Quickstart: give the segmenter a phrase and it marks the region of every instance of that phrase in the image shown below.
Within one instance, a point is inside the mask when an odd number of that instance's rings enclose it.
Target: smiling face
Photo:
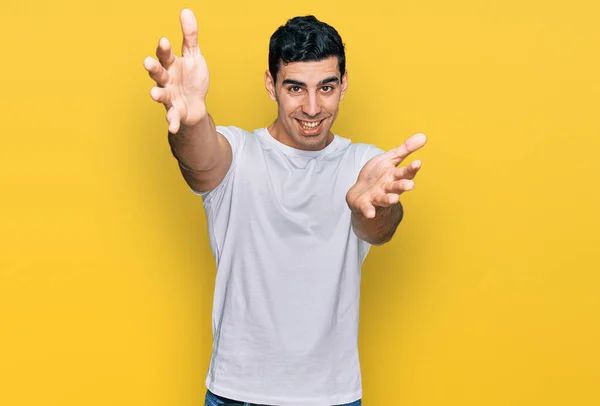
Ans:
[[[276,120],[268,129],[273,137],[284,144],[297,149],[306,150],[319,150],[325,148],[333,139],[333,135],[330,131],[338,112],[339,102],[343,99],[347,86],[347,72],[341,77],[337,57],[332,57],[319,61],[282,63],[275,83],[269,71],[265,72],[265,84],[270,97],[278,103],[278,116]]]

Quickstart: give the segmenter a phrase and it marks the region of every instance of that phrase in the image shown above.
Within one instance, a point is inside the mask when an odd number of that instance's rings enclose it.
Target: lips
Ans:
[[[296,121],[301,131],[304,135],[314,135],[320,133],[322,125],[324,121],[324,119],[319,121],[307,121],[296,119]]]

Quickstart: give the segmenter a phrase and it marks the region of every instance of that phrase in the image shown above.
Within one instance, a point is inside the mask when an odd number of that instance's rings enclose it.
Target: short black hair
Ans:
[[[320,21],[312,15],[290,18],[285,25],[279,27],[271,36],[269,47],[269,70],[275,83],[281,63],[321,61],[330,57],[337,57],[339,70],[342,77],[345,72],[345,47],[339,34],[332,26]]]

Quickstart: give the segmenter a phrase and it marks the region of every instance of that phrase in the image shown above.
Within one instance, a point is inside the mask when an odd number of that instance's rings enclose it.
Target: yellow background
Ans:
[[[0,105],[2,141],[0,145],[0,406],[33,405],[202,405],[211,343],[210,314],[215,273],[200,199],[187,190],[168,148],[163,108],[148,97],[152,83],[142,67],[144,56],[152,55],[160,35],[167,35],[180,50],[179,10],[191,6],[200,21],[200,42],[212,72],[208,106],[218,123],[251,129],[269,124],[277,112],[262,86],[270,34],[290,16],[312,13],[338,28],[346,44],[350,85],[335,128],[338,134],[389,149],[417,131],[428,134],[429,145],[416,155],[425,163],[414,191],[403,198],[407,216],[394,241],[371,251],[364,268],[360,340],[366,406],[407,405],[600,405],[600,317],[598,244],[600,151],[598,2],[577,0],[567,2],[444,0],[346,2],[220,1],[209,2],[29,0],[3,3],[0,16]]]

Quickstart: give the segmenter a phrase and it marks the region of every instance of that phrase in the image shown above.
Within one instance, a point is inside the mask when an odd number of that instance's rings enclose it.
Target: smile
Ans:
[[[297,118],[297,120],[300,124],[301,127],[306,130],[312,130],[317,128],[324,120],[316,121],[308,121],[298,120]]]

